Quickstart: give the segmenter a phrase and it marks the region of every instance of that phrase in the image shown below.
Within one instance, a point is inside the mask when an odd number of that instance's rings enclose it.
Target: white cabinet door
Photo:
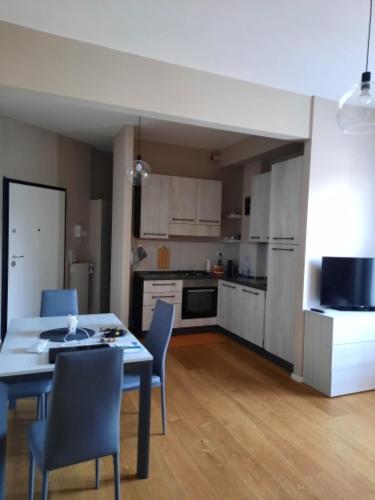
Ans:
[[[238,334],[239,328],[239,310],[238,289],[238,285],[233,284],[233,283],[220,280],[219,282],[218,299],[218,322],[220,326],[233,333]]]
[[[170,223],[175,224],[195,224],[196,218],[196,213],[197,185],[196,180],[197,179],[171,176],[170,179]]]
[[[296,244],[300,243],[299,238],[299,225],[302,184],[303,163],[303,156],[272,165],[271,180],[271,194],[270,217],[270,242],[277,243]]]
[[[169,206],[170,202],[169,198],[170,180],[169,176],[166,176],[153,174],[148,184],[142,186],[141,197],[141,219],[140,238],[168,238],[169,232]]]
[[[258,346],[263,347],[264,339],[264,325],[265,303],[265,291],[239,285],[238,291],[239,309],[239,335],[246,340],[247,340]]]
[[[291,363],[293,362],[294,339],[295,329],[295,321],[297,305],[297,296],[296,289],[299,246],[270,244],[268,262],[268,284],[266,300],[265,327],[265,349],[275,355]]]
[[[204,180],[196,179],[197,187],[197,198],[196,221],[197,224],[210,225],[215,225],[220,226],[221,220],[222,196],[222,181]]]
[[[249,240],[252,242],[269,242],[269,225],[270,203],[270,193],[271,175],[270,171],[265,173],[254,176],[252,180],[251,193],[251,208],[249,220],[250,227],[249,228]]]

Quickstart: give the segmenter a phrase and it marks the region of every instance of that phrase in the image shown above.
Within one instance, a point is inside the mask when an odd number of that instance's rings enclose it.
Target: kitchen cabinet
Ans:
[[[238,335],[247,340],[260,347],[263,347],[264,335],[265,294],[263,290],[256,289],[248,287],[240,286],[238,287],[239,315],[239,324]]]
[[[170,202],[169,198],[170,188],[169,184],[170,180],[169,176],[153,174],[148,184],[142,186],[141,197],[140,230],[138,235],[142,238],[154,238],[167,239],[169,235],[169,216]]]
[[[231,332],[237,334],[239,330],[239,324],[240,302],[238,299],[238,292],[239,286],[233,283],[220,280],[218,290],[218,324],[222,327]]]
[[[190,178],[171,176],[170,179],[170,223],[183,224],[195,224],[196,218],[197,182],[196,184],[196,179]]]
[[[142,331],[148,330],[151,322],[156,302],[159,299],[165,302],[171,303],[175,305],[175,314],[174,327],[179,327],[181,323],[182,291],[182,280],[151,280],[149,281],[145,281],[143,285],[142,308]]]
[[[269,242],[269,225],[270,203],[271,172],[261,174],[257,175],[252,178],[251,193],[251,208],[249,220],[250,227],[249,228],[249,240],[252,242]]]
[[[270,201],[270,242],[276,243],[296,244],[300,243],[300,233],[299,228],[300,224],[301,202],[303,163],[303,157],[302,156],[272,165],[271,178]]]
[[[196,182],[196,224],[211,225],[220,226],[221,221],[222,199],[222,184],[220,181],[208,180],[203,180],[197,179]]]
[[[268,266],[268,283],[265,313],[265,335],[264,346],[266,350],[282,359],[293,363],[294,337],[296,325],[297,297],[297,280],[298,258],[299,247],[295,245],[275,244],[270,243],[269,247]]]
[[[144,306],[142,312],[142,331],[147,331],[149,330],[153,315],[155,308],[154,304],[153,306]],[[173,328],[179,328],[181,325],[181,304],[174,304],[175,306],[175,317],[174,321]]]

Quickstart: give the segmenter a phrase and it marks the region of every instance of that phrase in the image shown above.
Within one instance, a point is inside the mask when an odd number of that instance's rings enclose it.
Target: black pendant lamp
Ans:
[[[127,179],[131,185],[139,186],[148,183],[151,177],[151,170],[150,166],[147,162],[142,159],[141,152],[141,117],[139,117],[138,122],[138,153],[135,161],[132,162],[127,169],[126,172]]]

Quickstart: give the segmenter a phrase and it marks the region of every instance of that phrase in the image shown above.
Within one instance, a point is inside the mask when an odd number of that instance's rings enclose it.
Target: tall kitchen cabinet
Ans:
[[[251,191],[251,216],[249,219],[250,223],[249,232],[249,241],[257,243],[267,243],[269,240],[269,225],[270,203],[271,171],[254,176],[252,180]]]
[[[275,355],[289,363],[293,363],[294,340],[298,310],[298,284],[300,230],[300,218],[303,168],[303,156],[272,165],[271,177],[270,218],[270,232],[268,262],[268,282],[265,317],[265,349]]]

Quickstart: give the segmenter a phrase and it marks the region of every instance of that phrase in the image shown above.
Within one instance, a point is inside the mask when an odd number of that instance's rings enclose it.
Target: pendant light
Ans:
[[[151,177],[151,169],[148,163],[142,159],[140,152],[141,144],[141,117],[139,117],[138,122],[138,153],[135,161],[133,161],[126,171],[127,180],[128,180],[130,184],[138,186],[147,184]]]
[[[375,82],[371,82],[371,73],[368,69],[369,61],[370,45],[371,33],[373,0],[370,0],[370,7],[368,33],[367,41],[366,70],[362,74],[361,83],[354,85],[352,89],[342,96],[339,102],[338,107],[337,120],[339,125],[345,133],[355,135],[365,135],[375,133]]]

